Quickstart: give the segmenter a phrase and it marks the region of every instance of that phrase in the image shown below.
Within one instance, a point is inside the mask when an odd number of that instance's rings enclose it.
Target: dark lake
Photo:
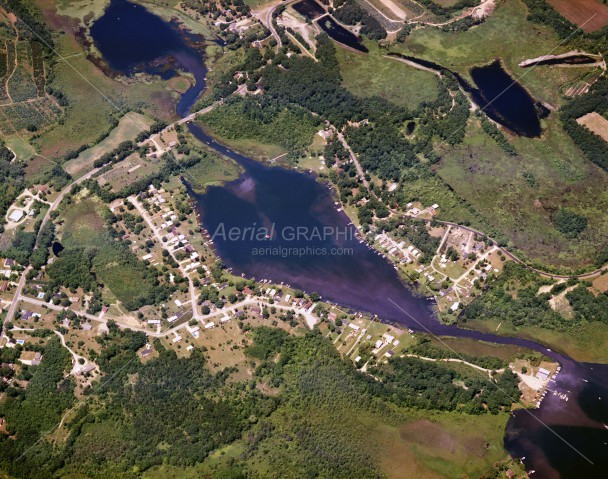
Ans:
[[[360,43],[360,39],[355,35],[337,23],[333,17],[330,14],[323,16],[316,20],[317,24],[334,40],[342,44],[362,52],[367,53],[368,49]]]
[[[471,69],[470,74],[475,83],[476,87],[472,85],[459,74],[436,63],[424,59],[393,52],[387,55],[405,59],[423,66],[440,72],[444,70],[453,74],[463,89],[470,94],[474,102],[493,120],[519,135],[529,137],[538,137],[541,133],[540,122],[535,102],[525,89],[505,71],[498,60],[488,65]]]
[[[477,90],[473,92],[476,102],[489,116],[519,135],[530,137],[537,137],[541,134],[540,122],[535,107],[533,98],[529,94],[520,84],[508,75],[498,60],[489,65],[475,68],[470,71],[471,76],[477,86]]]
[[[302,0],[298,2],[293,4],[292,3],[292,8],[307,18],[313,20],[326,13],[325,9],[318,3],[314,0]]]
[[[550,392],[539,409],[517,411],[512,416],[505,431],[505,448],[515,457],[524,457],[527,470],[536,469],[535,478],[604,478],[608,465],[608,389],[608,366],[578,363],[530,340],[491,335],[441,324],[432,313],[430,301],[413,295],[400,281],[392,265],[359,241],[347,215],[337,210],[330,190],[310,175],[276,167],[265,166],[228,149],[207,135],[195,125],[189,124],[190,131],[201,141],[238,162],[244,169],[243,177],[222,187],[210,187],[204,196],[190,192],[202,219],[203,226],[213,235],[223,224],[226,239],[217,236],[214,245],[219,255],[236,274],[287,283],[310,292],[314,291],[346,308],[358,309],[378,315],[381,319],[435,334],[478,339],[503,344],[515,344],[541,352],[562,364],[562,371],[550,385]],[[113,0],[106,14],[95,23],[92,33],[108,64],[129,70],[136,65],[148,63],[165,54],[173,55],[180,67],[193,73],[197,83],[183,95],[177,106],[178,115],[185,116],[205,86],[202,59],[174,33],[173,26],[154,16],[142,7],[130,4],[124,0]],[[106,42],[116,30],[128,41],[128,30],[143,32],[144,38],[159,33],[170,43],[158,46],[156,53],[146,44],[141,49],[131,48],[125,53],[121,42]],[[229,239],[227,232],[234,226],[240,229],[264,226],[270,228],[270,237]],[[286,237],[284,233],[303,228],[308,232],[332,228],[333,234],[295,238]],[[288,254],[293,247],[310,249],[309,254]],[[568,402],[552,392],[568,395]],[[484,72],[480,81],[488,82]],[[268,252],[254,254],[254,249]],[[498,79],[505,77],[498,72]]]

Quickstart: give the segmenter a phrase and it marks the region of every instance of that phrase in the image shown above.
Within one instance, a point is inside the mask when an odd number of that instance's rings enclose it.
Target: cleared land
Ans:
[[[559,13],[569,20],[582,28],[586,32],[598,30],[608,24],[608,6],[596,0],[547,0],[547,3],[554,7]]]
[[[577,123],[578,123],[584,126],[595,134],[601,137],[608,142],[608,120],[595,112],[591,112],[577,119]]]
[[[132,154],[127,158],[114,166],[111,170],[101,176],[98,181],[101,185],[110,184],[112,191],[119,191],[134,182],[149,176],[159,171],[163,164],[163,160],[154,158],[148,159],[142,159],[136,154]]]
[[[153,122],[152,120],[145,116],[135,112],[129,112],[122,117],[117,125],[104,140],[90,148],[82,152],[78,157],[68,161],[63,166],[66,172],[75,177],[80,176],[91,169],[95,160],[104,154],[109,152],[116,148],[122,142],[128,140],[133,140],[141,131],[146,131]]]
[[[336,49],[344,86],[356,95],[361,97],[380,96],[396,104],[414,110],[422,101],[434,101],[437,97],[437,83],[434,74],[403,66],[382,57],[385,51],[380,51],[376,43],[367,42],[366,46],[369,50],[369,54],[364,56],[342,48]]]

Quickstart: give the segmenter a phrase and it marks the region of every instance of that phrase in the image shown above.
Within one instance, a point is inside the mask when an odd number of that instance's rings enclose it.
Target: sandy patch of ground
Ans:
[[[595,112],[591,112],[581,117],[576,120],[579,124],[585,127],[595,134],[599,136],[608,142],[608,120],[602,116]]]

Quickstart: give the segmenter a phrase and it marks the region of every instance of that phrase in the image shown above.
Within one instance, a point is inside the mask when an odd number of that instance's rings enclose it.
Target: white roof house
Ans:
[[[9,219],[14,222],[18,222],[23,218],[24,214],[22,210],[15,209],[11,214],[10,213]]]

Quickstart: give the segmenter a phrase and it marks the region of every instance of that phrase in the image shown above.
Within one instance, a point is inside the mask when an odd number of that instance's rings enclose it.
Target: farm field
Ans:
[[[577,119],[577,122],[585,127],[608,142],[608,120],[596,112],[592,112],[585,115]]]
[[[547,3],[554,7],[559,13],[572,22],[577,25],[583,30],[588,32],[598,30],[608,24],[608,6],[598,0],[547,0]]]
[[[437,97],[437,82],[433,74],[412,68],[407,68],[397,62],[381,57],[386,53],[375,44],[367,41],[366,46],[369,50],[369,55],[361,55],[342,48],[336,49],[344,86],[357,96],[363,97],[380,96],[400,106],[411,109],[416,108],[422,101],[434,101]]]
[[[93,166],[94,161],[104,154],[113,150],[122,142],[128,140],[134,140],[137,135],[143,131],[146,131],[153,122],[150,118],[135,112],[129,112],[120,119],[118,124],[105,139],[84,151],[80,153],[78,157],[68,161],[63,166],[64,170],[73,177],[79,177],[91,170]]]

